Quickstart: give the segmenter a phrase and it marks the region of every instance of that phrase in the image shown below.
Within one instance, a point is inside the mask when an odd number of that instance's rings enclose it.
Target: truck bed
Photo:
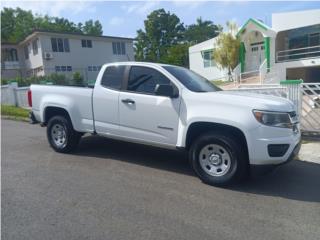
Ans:
[[[92,97],[93,89],[84,87],[61,86],[45,85],[31,85],[33,104],[32,108],[35,116],[38,121],[44,122],[45,110],[47,105],[51,107],[56,107],[65,109],[69,112],[72,122],[74,129],[81,132],[93,132],[94,130],[93,116],[92,103]]]

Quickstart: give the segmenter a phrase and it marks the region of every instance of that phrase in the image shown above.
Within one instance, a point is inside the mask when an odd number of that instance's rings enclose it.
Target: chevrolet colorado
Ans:
[[[83,133],[90,133],[116,139],[168,148],[188,150],[191,165],[195,172],[203,182],[213,185],[224,185],[241,179],[247,175],[249,170],[254,166],[277,165],[287,162],[297,154],[300,148],[300,135],[299,126],[293,104],[289,100],[278,97],[233,91],[223,91],[204,78],[185,68],[162,64],[131,62],[105,64],[98,75],[94,88],[59,86],[31,85],[28,95],[29,104],[32,106],[31,119],[47,127],[47,138],[52,148],[57,152],[66,153],[75,149]]]

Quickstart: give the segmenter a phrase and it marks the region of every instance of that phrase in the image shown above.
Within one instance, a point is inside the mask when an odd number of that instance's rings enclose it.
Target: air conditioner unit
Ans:
[[[44,57],[47,61],[48,60],[53,58],[53,54],[50,52],[44,52]]]

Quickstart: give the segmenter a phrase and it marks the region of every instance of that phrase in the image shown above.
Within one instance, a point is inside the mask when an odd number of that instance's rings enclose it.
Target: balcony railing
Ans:
[[[6,61],[2,62],[2,69],[5,70],[9,70],[14,69],[12,70],[20,69],[20,63],[17,61]]]
[[[278,62],[293,61],[298,60],[311,58],[320,57],[320,45],[316,45],[318,46],[311,46],[302,48],[290,49],[276,52],[276,61]]]

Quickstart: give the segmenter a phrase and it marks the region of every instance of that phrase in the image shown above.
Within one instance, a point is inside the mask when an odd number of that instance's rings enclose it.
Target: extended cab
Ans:
[[[81,137],[85,133],[90,133],[116,139],[174,149],[184,149],[188,151],[191,164],[196,173],[204,182],[215,185],[223,185],[243,178],[252,166],[278,165],[286,162],[293,158],[298,152],[300,147],[300,131],[293,103],[283,98],[235,91],[223,91],[202,77],[185,68],[169,65],[149,63],[125,62],[104,65],[97,77],[94,88],[59,86],[32,85],[29,94],[29,101],[32,106],[31,118],[47,127],[47,134],[48,140],[53,149],[58,152],[70,152],[76,148]]]

